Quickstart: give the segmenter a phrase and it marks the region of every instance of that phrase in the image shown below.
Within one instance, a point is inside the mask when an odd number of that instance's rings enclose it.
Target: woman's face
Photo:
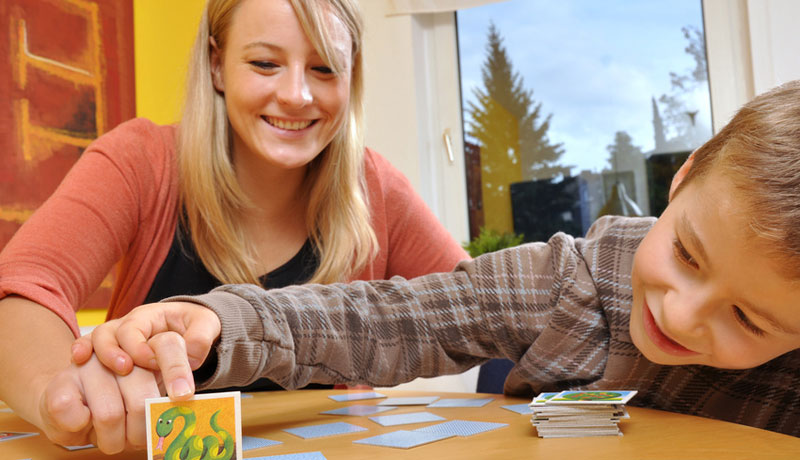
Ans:
[[[350,93],[351,69],[351,39],[343,23],[330,12],[327,17],[327,25],[341,72],[337,73],[323,60],[305,34],[288,0],[243,0],[234,12],[224,51],[212,45],[212,75],[216,89],[224,94],[228,117],[233,130],[233,152],[235,164],[265,164],[282,169],[303,168],[327,146],[341,127],[347,113]]]

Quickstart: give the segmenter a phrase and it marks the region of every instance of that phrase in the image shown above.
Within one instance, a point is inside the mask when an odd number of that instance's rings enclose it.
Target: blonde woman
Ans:
[[[144,444],[144,426],[124,423],[143,409],[141,399],[160,394],[155,376],[122,359],[114,368],[127,374],[120,378],[93,359],[83,367],[70,364],[70,345],[78,332],[75,313],[115,263],[120,262],[108,317],[121,317],[139,305],[173,295],[203,293],[223,283],[253,283],[269,288],[309,282],[324,283],[362,279],[387,279],[396,275],[411,278],[428,272],[449,271],[466,255],[433,216],[403,176],[384,159],[363,145],[362,25],[356,0],[210,0],[200,25],[189,72],[184,114],[179,126],[158,126],[144,119],[128,121],[92,143],[55,193],[19,231],[0,255],[0,366],[6,375],[0,384],[0,398],[54,441],[63,444],[96,443],[104,453]]]

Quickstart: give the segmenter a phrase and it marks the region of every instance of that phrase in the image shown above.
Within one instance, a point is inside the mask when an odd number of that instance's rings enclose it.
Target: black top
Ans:
[[[210,274],[197,255],[192,240],[182,232],[182,226],[178,225],[171,247],[150,288],[144,303],[153,303],[172,296],[181,295],[197,295],[206,293],[223,283]],[[319,257],[311,241],[307,240],[297,254],[283,265],[259,278],[261,285],[266,289],[278,288],[306,283],[319,266]],[[232,388],[226,390],[257,391],[282,390],[280,386],[267,379],[259,379],[246,387]],[[216,367],[216,355],[212,352],[204,364],[194,372],[196,380],[206,380]],[[329,385],[311,384],[305,388],[333,388]]]

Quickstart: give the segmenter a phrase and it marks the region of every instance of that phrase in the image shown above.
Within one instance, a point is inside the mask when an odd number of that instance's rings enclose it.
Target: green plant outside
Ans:
[[[481,227],[479,235],[468,243],[465,243],[461,246],[474,258],[486,253],[494,252],[503,249],[516,246],[523,242],[524,236],[520,234],[510,233],[500,233],[494,230]]]

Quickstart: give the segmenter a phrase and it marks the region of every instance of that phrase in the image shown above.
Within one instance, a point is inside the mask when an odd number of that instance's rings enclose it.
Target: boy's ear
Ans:
[[[682,165],[674,176],[672,180],[669,192],[669,201],[671,201],[678,186],[683,180],[691,168],[694,158],[694,151]]]
[[[222,65],[221,60],[222,58],[214,37],[209,37],[210,57],[210,64],[212,81],[215,89],[221,93],[224,93],[224,80],[222,76]]]

